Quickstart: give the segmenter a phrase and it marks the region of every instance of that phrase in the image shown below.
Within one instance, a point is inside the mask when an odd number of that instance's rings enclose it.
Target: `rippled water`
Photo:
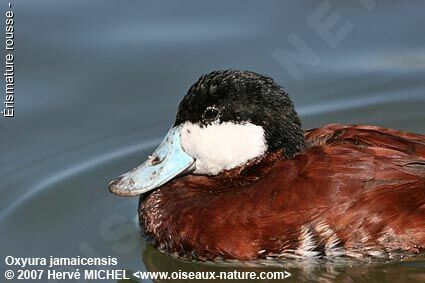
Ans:
[[[291,1],[215,1],[210,3],[194,1],[162,1],[161,5],[142,1],[27,1],[14,2],[16,37],[16,118],[7,120],[0,118],[0,210],[0,256],[117,256],[120,267],[130,270],[211,270],[234,267],[208,264],[186,263],[161,254],[147,246],[138,234],[136,223],[137,199],[119,198],[107,193],[107,181],[140,163],[157,144],[173,120],[176,106],[191,83],[203,73],[216,69],[247,69],[270,75],[290,92],[307,129],[334,122],[375,124],[425,134],[425,69],[424,4],[420,1],[306,1],[302,3]],[[308,267],[288,267],[298,280],[359,281],[425,282],[425,267],[422,260],[397,263],[381,263],[349,267],[318,263],[305,272]],[[297,64],[303,78],[299,81],[273,54],[280,50],[295,51],[293,41],[294,35],[315,55],[305,64]],[[336,46],[313,28],[309,22],[319,12],[322,22],[333,13],[338,13],[340,18],[333,31],[348,24],[348,31]],[[0,3],[1,15],[5,15],[6,3]]]

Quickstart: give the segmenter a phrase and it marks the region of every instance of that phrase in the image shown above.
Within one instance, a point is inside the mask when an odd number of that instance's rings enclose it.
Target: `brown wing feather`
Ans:
[[[323,128],[306,131],[306,138],[309,145],[308,150],[292,159],[275,162],[265,177],[247,186],[237,186],[238,182],[229,178],[212,178],[191,175],[173,181],[151,194],[140,206],[141,224],[146,227],[146,231],[155,238],[163,249],[191,257],[208,258],[223,256],[227,258],[250,259],[269,256],[341,255],[356,256],[387,256],[398,250],[410,253],[420,252],[425,246],[425,136],[371,126],[360,125],[356,126],[329,125]]]

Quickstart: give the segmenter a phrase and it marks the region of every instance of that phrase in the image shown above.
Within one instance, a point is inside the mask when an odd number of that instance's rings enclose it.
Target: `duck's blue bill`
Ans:
[[[142,164],[131,171],[122,175],[109,183],[109,190],[115,194],[125,196],[136,196],[154,189],[164,184],[181,174],[191,172],[194,168],[195,159],[189,155],[183,150],[180,139],[181,133],[181,129],[180,125],[175,127],[171,128],[159,146],[149,158]]]

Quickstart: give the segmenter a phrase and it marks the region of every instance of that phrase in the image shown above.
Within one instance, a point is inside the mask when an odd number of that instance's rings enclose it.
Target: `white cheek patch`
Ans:
[[[249,123],[236,124],[231,122],[224,122],[220,124],[214,124],[202,127],[200,125],[189,122],[185,122],[182,127],[181,136],[181,141],[183,149],[196,160],[196,169],[194,173],[198,174],[215,175],[224,170],[229,170],[241,165],[254,158],[261,156],[267,151],[267,147],[264,135],[264,131],[262,127]]]

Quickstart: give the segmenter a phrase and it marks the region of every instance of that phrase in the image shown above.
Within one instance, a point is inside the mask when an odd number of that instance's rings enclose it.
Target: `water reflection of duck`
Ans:
[[[209,278],[208,282],[229,282],[229,278],[247,278],[248,274],[253,272],[256,274],[255,279],[243,280],[237,280],[237,282],[390,282],[407,283],[420,282],[424,282],[425,278],[425,261],[406,259],[402,261],[393,261],[389,263],[385,260],[375,260],[371,263],[367,264],[347,258],[335,258],[331,260],[326,259],[292,260],[281,260],[283,259],[244,261],[220,261],[210,262],[190,261],[180,258],[166,255],[149,245],[143,251],[142,255],[144,264],[149,272],[162,272],[166,271],[170,274],[174,273],[174,276],[186,277],[190,274],[199,278],[205,277],[214,274],[214,279]],[[157,280],[154,282],[188,282],[188,280]]]
[[[303,132],[299,118],[287,94],[270,78],[251,72],[230,70],[213,72],[201,77],[190,89],[180,104],[175,123],[160,146],[145,163],[110,183],[110,191],[120,195],[132,196],[144,194],[139,207],[140,224],[145,232],[161,250],[187,257],[205,260],[227,258],[248,260],[275,257],[391,257],[394,253],[415,254],[425,250],[425,136],[380,127],[363,125],[347,126],[335,124]]]

